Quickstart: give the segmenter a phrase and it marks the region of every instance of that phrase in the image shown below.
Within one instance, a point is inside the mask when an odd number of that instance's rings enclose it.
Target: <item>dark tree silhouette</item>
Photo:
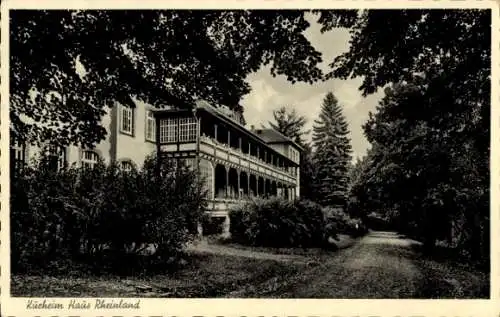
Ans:
[[[451,242],[473,257],[487,259],[489,252],[489,194],[490,92],[491,10],[366,10],[349,20],[353,23],[350,50],[334,59],[328,77],[345,78],[364,77],[360,88],[366,96],[389,84],[393,84],[377,110],[365,126],[366,135],[375,148],[366,177],[366,189],[372,189],[367,199],[374,203],[383,202],[387,213],[392,215],[432,247],[435,240],[451,234]],[[335,22],[336,17],[319,19],[327,32],[331,20]]]
[[[251,90],[244,79],[263,65],[269,65],[274,76],[283,75],[290,81],[314,82],[322,77],[322,72],[316,65],[322,61],[321,54],[315,50],[303,34],[309,25],[302,10],[240,10],[234,11],[180,10],[15,10],[10,12],[10,101],[11,135],[18,139],[26,138],[35,141],[50,140],[54,143],[91,145],[104,139],[106,131],[100,124],[101,117],[117,102],[132,104],[131,95],[157,107],[170,106],[189,107],[195,98],[203,98],[214,104],[222,104],[241,112],[240,98]]]

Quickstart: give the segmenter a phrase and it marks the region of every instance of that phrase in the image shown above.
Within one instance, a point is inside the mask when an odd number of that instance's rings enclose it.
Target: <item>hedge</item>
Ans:
[[[128,254],[138,254],[146,246],[154,246],[156,259],[160,261],[171,261],[181,253],[185,244],[193,238],[196,233],[196,225],[202,215],[204,206],[203,192],[194,172],[183,166],[176,167],[165,161],[158,170],[155,157],[149,157],[141,170],[124,171],[115,165],[105,166],[101,161],[92,169],[85,169],[74,166],[66,167],[58,171],[52,170],[44,157],[14,174],[11,178],[11,259],[13,272],[29,270],[34,267],[44,266],[58,259],[67,259],[74,260],[82,257],[106,254],[114,254],[119,257]]]
[[[362,235],[366,229],[360,220],[353,219],[344,213],[338,212],[335,218],[325,216],[332,212],[323,208],[318,204],[307,200],[300,200],[290,201],[276,197],[268,199],[254,199],[232,209],[229,214],[231,226],[230,225],[231,238],[234,242],[246,245],[274,247],[318,247],[325,246],[329,237],[335,237],[339,232],[353,235]]]

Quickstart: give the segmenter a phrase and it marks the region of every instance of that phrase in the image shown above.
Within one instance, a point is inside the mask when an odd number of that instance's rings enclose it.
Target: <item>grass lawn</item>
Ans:
[[[452,255],[447,254],[446,249],[442,248],[435,251],[434,255],[420,255],[422,256],[414,261],[423,274],[423,278],[418,291],[415,297],[420,298],[489,298],[490,288],[490,275],[487,269],[478,265],[467,261],[461,260]]]
[[[87,273],[83,275],[73,272],[69,276],[61,275],[52,276],[42,275],[14,275],[11,280],[11,290],[12,296],[29,297],[121,297],[196,297],[200,298],[209,297],[223,297],[239,290],[266,284],[270,287],[281,281],[285,281],[288,277],[297,273],[301,265],[284,264],[270,260],[251,259],[221,255],[192,255],[183,269],[171,274],[160,274],[137,276],[122,276],[110,275],[100,276]]]

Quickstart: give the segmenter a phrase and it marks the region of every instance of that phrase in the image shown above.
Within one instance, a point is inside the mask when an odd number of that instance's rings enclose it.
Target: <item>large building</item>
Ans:
[[[299,171],[301,147],[291,140],[273,129],[246,129],[228,109],[214,107],[203,101],[198,101],[193,110],[161,110],[155,111],[157,130],[157,146],[158,156],[165,159],[177,158],[187,160],[188,164],[197,168],[204,180],[208,196],[208,211],[211,216],[223,220],[226,232],[229,226],[228,210],[235,204],[251,197],[281,196],[290,199],[300,196],[300,186]]]
[[[124,106],[118,103],[107,113],[102,122],[108,133],[107,138],[92,149],[70,146],[64,148],[31,146],[17,144],[12,147],[12,156],[16,164],[22,164],[42,150],[54,157],[54,169],[69,164],[92,166],[101,158],[106,163],[117,162],[125,168],[140,168],[146,157],[156,151],[157,155],[164,159],[182,159],[198,171],[205,182],[208,205],[207,213],[224,224],[225,232],[229,227],[228,210],[240,201],[254,197],[281,196],[292,200],[300,195],[299,167],[301,147],[291,140],[273,129],[246,129],[238,116],[225,107],[214,107],[203,101],[198,101],[192,109],[170,109],[157,110],[138,100],[134,100],[135,107]]]

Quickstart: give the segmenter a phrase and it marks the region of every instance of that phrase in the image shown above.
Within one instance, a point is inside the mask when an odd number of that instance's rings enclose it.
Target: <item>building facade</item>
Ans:
[[[196,170],[204,181],[208,204],[207,213],[213,218],[224,224],[224,230],[228,232],[229,226],[228,210],[236,204],[252,197],[282,196],[291,200],[300,196],[300,159],[301,147],[291,140],[272,129],[246,129],[235,114],[225,107],[214,107],[203,101],[198,101],[192,110],[169,108],[158,110],[138,100],[134,100],[135,107],[126,106],[118,103],[108,111],[101,122],[107,131],[107,138],[91,149],[72,146],[62,148],[51,146],[36,146],[24,144],[14,144],[11,148],[11,158],[14,164],[25,164],[43,151],[53,158],[54,169],[73,164],[90,167],[102,159],[107,164],[114,162],[122,165],[125,169],[140,168],[148,155],[155,153],[162,159],[178,159],[183,160]]]
[[[212,106],[203,101],[198,101],[193,110],[159,110],[154,112],[156,121],[157,135],[156,141],[158,157],[165,159],[182,159],[199,171],[199,175],[203,178],[207,193],[208,211],[211,217],[222,219],[224,223],[224,230],[227,231],[229,227],[228,211],[236,204],[252,197],[280,196],[291,200],[300,196],[300,155],[302,148],[293,141],[272,129],[247,129],[226,109]]]
[[[23,144],[17,143],[11,145],[11,160],[18,165],[27,164],[43,152],[54,158],[54,168],[75,164],[79,166],[83,165],[92,166],[100,160],[107,164],[114,162],[127,169],[134,168],[140,168],[148,155],[155,153],[156,146],[155,125],[153,114],[153,107],[139,100],[134,100],[134,107],[122,105],[118,102],[108,110],[101,120],[101,125],[106,128],[107,137],[93,148],[85,148],[72,145],[65,147],[55,147],[48,143],[43,145]]]

